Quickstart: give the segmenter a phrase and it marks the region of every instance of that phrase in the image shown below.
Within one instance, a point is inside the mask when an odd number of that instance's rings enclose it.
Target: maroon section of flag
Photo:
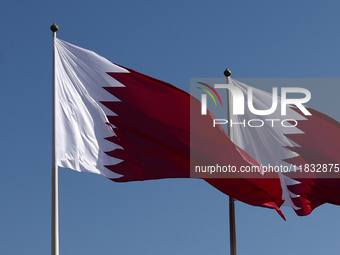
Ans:
[[[303,169],[286,175],[300,182],[299,184],[288,186],[290,191],[300,196],[293,199],[295,205],[302,209],[295,211],[299,215],[307,215],[315,208],[321,204],[328,203],[340,205],[340,127],[340,123],[328,116],[313,109],[307,108],[313,115],[305,117],[309,120],[303,121],[299,121],[297,127],[305,134],[291,134],[286,136],[301,146],[299,147],[287,147],[292,151],[296,152],[300,155],[294,158],[288,159],[286,161],[297,166],[302,166]]]
[[[189,94],[169,84],[136,72],[126,68],[130,73],[107,73],[126,87],[105,87],[106,90],[120,100],[119,102],[100,102],[114,112],[117,116],[108,116],[111,125],[113,125],[116,136],[106,139],[122,147],[106,153],[123,161],[115,165],[105,166],[110,170],[123,176],[112,181],[120,182],[166,178],[190,178],[190,146],[194,146],[195,154],[194,162],[207,163],[231,164],[237,167],[258,164],[251,157],[231,142],[223,129],[212,127],[212,116],[200,114],[201,103],[197,100],[192,98]],[[249,175],[232,173],[225,179],[206,179],[209,183],[224,193],[248,204],[276,209],[280,213],[279,207],[282,203],[280,181],[275,174],[272,179],[258,178],[257,172]],[[191,107],[198,108],[194,111],[196,122],[204,125],[193,125],[190,121],[190,99],[195,100]],[[190,131],[200,139],[194,145],[190,144]]]

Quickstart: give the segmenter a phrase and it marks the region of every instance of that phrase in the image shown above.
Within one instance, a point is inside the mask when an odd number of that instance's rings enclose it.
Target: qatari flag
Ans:
[[[241,149],[233,144],[222,128],[213,128],[211,114],[201,115],[201,103],[182,90],[172,85],[139,73],[127,68],[114,64],[93,52],[73,45],[59,39],[55,39],[55,108],[55,136],[56,148],[55,163],[60,166],[83,172],[91,172],[103,175],[116,182],[138,181],[166,178],[190,178],[190,149],[195,152],[191,162],[225,165],[229,164],[238,167],[259,164]],[[283,203],[279,178],[274,174],[271,179],[260,179],[257,174],[243,175],[230,173],[223,179],[207,179],[208,182],[224,193],[248,204],[275,209],[281,214],[279,207]],[[194,123],[190,123],[190,100],[192,109]],[[190,141],[190,134],[196,137],[194,145]]]
[[[308,120],[299,122],[297,126],[303,133],[299,134],[290,134],[286,136],[300,145],[297,147],[286,147],[297,154],[299,156],[285,160],[294,165],[305,167],[304,177],[299,171],[285,174],[299,182],[295,185],[288,186],[290,192],[297,194],[293,201],[300,209],[296,211],[298,215],[306,215],[312,212],[316,207],[325,203],[340,205],[340,123],[328,116],[311,108],[307,108],[313,115],[305,117]],[[302,113],[296,110],[297,112]]]
[[[328,116],[308,107],[305,109],[312,115],[306,115],[294,105],[287,105],[286,115],[282,116],[280,107],[270,114],[261,116],[254,114],[246,107],[243,115],[233,115],[232,120],[237,123],[241,123],[244,119],[246,123],[256,119],[253,124],[262,127],[249,127],[249,125],[235,125],[233,141],[263,166],[282,166],[290,171],[279,172],[282,191],[283,205],[292,207],[299,216],[310,214],[314,208],[325,203],[340,205],[340,123]],[[241,90],[247,103],[250,94],[253,108],[265,110],[272,108],[274,98],[272,94],[232,79],[232,84]],[[281,97],[276,97],[278,105],[281,105]]]

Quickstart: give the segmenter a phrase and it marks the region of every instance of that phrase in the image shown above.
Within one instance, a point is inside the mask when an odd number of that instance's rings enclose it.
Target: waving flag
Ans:
[[[212,116],[208,114],[204,116],[200,115],[201,104],[195,99],[191,98],[189,94],[169,84],[112,63],[93,52],[73,45],[59,39],[55,39],[55,118],[56,164],[60,166],[83,172],[91,172],[103,175],[116,182],[121,182],[167,178],[190,178],[190,149],[194,150],[196,157],[193,161],[202,162],[203,157],[207,163],[231,164],[239,167],[243,165],[256,165],[257,163],[242,150],[233,144],[221,128],[213,128],[211,124]],[[260,206],[276,209],[280,213],[279,207],[282,203],[281,190],[278,178],[268,179],[252,179],[236,174],[230,174],[227,179],[209,179],[208,182],[223,192],[251,205]],[[190,100],[195,100],[192,105],[197,108],[194,118],[201,125],[193,125],[190,121]],[[190,144],[190,134],[197,137],[195,144]],[[223,149],[223,153],[215,148]]]
[[[233,128],[235,134],[233,141],[263,166],[272,167],[277,166],[288,169],[290,171],[283,171],[280,176],[283,198],[285,201],[283,205],[290,206],[295,210],[298,215],[307,215],[315,208],[320,205],[326,203],[330,203],[340,205],[340,174],[338,169],[340,162],[340,123],[333,119],[310,108],[306,109],[313,115],[304,115],[299,109],[289,106],[285,116],[282,116],[279,108],[270,115],[260,116],[254,114],[246,107],[244,115],[233,115],[232,120],[241,124],[243,120],[245,124],[251,121],[255,125],[254,119],[259,121],[255,124],[262,127],[251,127],[248,125],[235,125]],[[241,89],[246,103],[248,100],[248,89],[252,90],[252,104],[255,109],[259,109],[266,110],[271,108],[273,100],[272,94],[266,92],[249,86],[236,80],[232,80],[232,84]],[[298,167],[314,167],[320,166],[320,172],[312,171],[307,171]],[[278,106],[282,102],[278,97]],[[322,172],[322,167],[326,168]]]
[[[325,203],[340,205],[340,123],[328,116],[308,107],[313,116],[307,116],[307,120],[299,122],[297,126],[304,134],[288,134],[287,137],[299,144],[299,147],[286,147],[289,149],[299,155],[299,156],[285,160],[294,165],[305,167],[305,174],[309,178],[303,178],[300,171],[285,174],[289,177],[300,182],[295,185],[288,186],[289,191],[298,195],[292,202],[301,209],[296,211],[298,215],[307,215],[316,207]]]

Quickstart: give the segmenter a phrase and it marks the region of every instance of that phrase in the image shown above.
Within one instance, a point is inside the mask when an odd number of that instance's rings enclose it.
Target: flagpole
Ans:
[[[236,233],[235,212],[235,200],[234,198],[229,196],[229,219],[230,239],[230,255],[236,255]],[[231,94],[229,89],[227,90],[228,106],[228,134],[230,138],[231,141],[233,141],[233,134],[231,126],[232,106],[232,99]],[[227,69],[223,72],[226,77],[226,83],[229,84],[230,82],[229,78],[231,74],[231,70]]]
[[[58,198],[58,167],[55,160],[55,59],[54,40],[56,37],[56,33],[59,29],[55,22],[50,28],[53,33],[53,78],[52,85],[53,83],[52,96],[52,208],[51,212],[52,216],[51,223],[52,224],[51,229],[51,255],[59,255],[59,221]]]

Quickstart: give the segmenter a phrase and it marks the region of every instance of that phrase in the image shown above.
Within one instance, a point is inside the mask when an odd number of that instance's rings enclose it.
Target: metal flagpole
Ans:
[[[56,33],[59,29],[55,22],[50,28],[53,33],[53,78],[52,85],[53,83],[52,96],[52,215],[51,224],[52,222],[51,231],[51,255],[59,255],[59,223],[58,200],[58,167],[55,160],[55,57],[54,42],[54,38],[56,38]]]
[[[236,255],[236,234],[235,213],[235,200],[234,198],[229,196],[229,217],[230,237],[230,255]],[[228,106],[228,134],[230,138],[231,141],[233,141],[233,134],[231,126],[232,106],[232,97],[229,89],[227,90]],[[227,69],[223,72],[226,77],[226,83],[229,84],[229,78],[231,74],[231,70]]]

